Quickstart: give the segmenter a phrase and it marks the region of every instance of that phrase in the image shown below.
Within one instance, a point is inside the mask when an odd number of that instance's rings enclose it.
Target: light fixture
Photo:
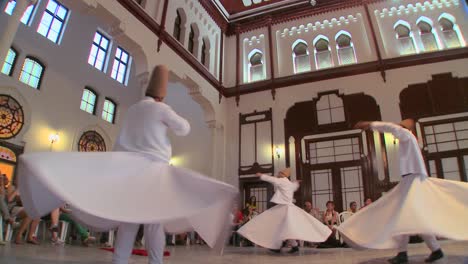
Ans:
[[[316,4],[316,0],[311,0],[309,1],[312,6],[315,6]]]
[[[275,153],[278,159],[280,159],[281,155],[280,157],[281,151],[281,150],[279,146],[275,146]]]
[[[49,137],[50,146],[50,150],[51,152],[53,148],[53,144],[59,140],[59,136],[58,133],[54,133],[56,134],[50,134]]]
[[[58,133],[53,134],[49,135],[49,140],[51,144],[52,144],[58,141],[59,140],[59,136]]]

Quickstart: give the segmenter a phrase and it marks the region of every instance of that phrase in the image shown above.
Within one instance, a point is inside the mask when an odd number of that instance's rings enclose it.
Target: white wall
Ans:
[[[69,17],[60,44],[55,44],[36,32],[39,23],[48,1],[40,1],[30,26],[20,24],[13,46],[19,52],[12,77],[0,74],[0,93],[10,94],[24,105],[28,129],[24,129],[21,135],[8,141],[25,146],[25,151],[48,151],[50,146],[48,136],[53,133],[59,133],[60,141],[54,144],[54,151],[64,151],[77,150],[77,142],[82,133],[89,129],[96,130],[105,138],[107,150],[111,150],[120,125],[122,116],[128,107],[140,98],[141,90],[136,75],[136,66],[139,62],[138,46],[119,32],[115,26],[115,21],[108,16],[97,19],[93,14],[85,12],[87,6],[67,1],[62,3],[70,9]],[[109,61],[106,72],[102,72],[87,63],[89,52],[93,38],[97,28],[103,29],[108,34],[114,33],[112,49],[109,54]],[[118,44],[129,52],[131,56],[136,55],[133,61],[127,86],[121,84],[110,77],[115,51]],[[33,56],[39,59],[46,66],[39,91],[18,80],[24,60],[26,56]],[[95,116],[80,110],[80,106],[83,90],[86,86],[93,88],[99,94]],[[117,109],[114,125],[104,121],[101,117],[105,97],[109,97],[117,103]],[[2,11],[0,15],[0,25],[11,17]]]
[[[231,157],[226,172],[229,183],[238,184],[237,171],[238,167],[239,135],[239,113],[247,113],[266,110],[271,107],[273,108],[274,145],[285,146],[284,121],[288,109],[297,102],[308,101],[316,98],[318,93],[331,90],[339,90],[340,93],[349,94],[363,92],[375,98],[380,107],[383,120],[394,122],[401,120],[401,114],[399,108],[399,93],[410,84],[423,83],[432,79],[431,75],[441,73],[452,72],[455,77],[468,77],[467,59],[458,60],[417,66],[387,71],[387,82],[384,83],[379,73],[371,73],[299,85],[277,89],[277,98],[273,102],[270,91],[261,92],[241,96],[240,106],[236,107],[235,98],[229,98],[229,111],[227,117],[228,144],[226,157]],[[398,180],[398,164],[392,163],[390,167],[390,175],[397,175],[391,179]],[[275,170],[281,169],[285,164],[285,156],[275,162]],[[389,157],[395,153],[388,153]]]

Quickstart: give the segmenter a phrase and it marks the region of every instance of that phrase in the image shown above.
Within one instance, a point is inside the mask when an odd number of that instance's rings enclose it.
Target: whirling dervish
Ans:
[[[268,248],[276,252],[280,252],[284,241],[289,240],[292,246],[290,253],[294,253],[299,251],[297,240],[312,242],[323,242],[330,236],[331,230],[305,211],[293,204],[294,197],[294,193],[299,187],[299,181],[289,181],[290,173],[290,169],[286,168],[278,173],[277,177],[274,177],[262,174],[256,174],[263,181],[269,182],[274,185],[276,190],[271,202],[277,205],[257,216],[240,228],[237,232],[254,243],[263,247]]]
[[[238,192],[235,188],[186,169],[174,167],[168,164],[171,157],[171,146],[167,133],[168,129],[180,136],[188,135],[190,128],[189,123],[177,114],[163,101],[167,93],[169,71],[164,65],[155,67],[146,92],[146,97],[128,109],[115,148],[116,152],[94,153],[56,153],[52,152],[26,154],[21,156],[18,178],[24,206],[31,217],[40,217],[68,202],[72,210],[74,217],[91,228],[98,230],[118,229],[113,263],[118,264],[128,263],[139,224],[145,224],[145,238],[150,264],[161,264],[163,260],[163,251],[165,243],[165,232],[176,233],[195,230],[209,246],[221,249],[228,234],[230,211]]]
[[[392,190],[376,201],[357,213],[337,228],[349,245],[358,248],[387,249],[398,249],[398,255],[388,261],[394,264],[401,264],[408,263],[407,247],[410,235],[420,235],[432,252],[425,262],[433,262],[444,257],[444,255],[436,237],[458,240],[468,240],[468,228],[465,223],[468,218],[468,184],[461,182],[428,177],[425,164],[417,139],[412,132],[415,127],[414,120],[408,119],[398,124],[386,122],[360,122],[354,127],[365,130],[373,130],[383,133],[390,133],[399,140],[399,163],[402,180]],[[428,215],[428,207],[432,213]]]

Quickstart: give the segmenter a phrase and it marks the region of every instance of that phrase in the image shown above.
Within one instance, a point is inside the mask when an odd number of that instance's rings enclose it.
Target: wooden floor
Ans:
[[[313,263],[328,264],[336,263],[341,264],[353,263],[370,264],[379,264],[387,263],[387,259],[397,253],[392,250],[374,250],[356,251],[348,248],[330,249],[301,249],[300,254],[292,255],[285,253],[278,255],[261,248],[249,247],[230,247],[226,248],[223,256],[217,256],[205,246],[172,246],[167,248],[171,253],[170,257],[165,258],[165,264],[190,264],[194,263],[207,264],[245,264],[249,263],[256,264],[309,264]],[[60,263],[79,264],[99,264],[110,263],[112,254],[94,247],[85,248],[78,246],[53,246],[45,243],[39,246],[27,245],[12,245],[0,246],[0,264],[56,264]],[[442,247],[446,255],[444,259],[435,263],[460,264],[468,264],[468,242],[462,242],[442,241]],[[410,257],[410,263],[424,263],[424,258],[430,253],[424,244],[410,245],[409,253]],[[147,258],[134,256],[129,263],[147,263]]]

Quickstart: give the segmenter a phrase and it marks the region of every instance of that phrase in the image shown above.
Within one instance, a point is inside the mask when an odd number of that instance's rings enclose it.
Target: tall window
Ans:
[[[394,29],[396,33],[396,37],[399,45],[399,50],[401,55],[407,55],[416,53],[416,50],[414,41],[413,36],[408,23],[404,21],[399,21],[395,24]]]
[[[21,22],[26,25],[29,25],[32,15],[33,12],[35,8],[35,4],[28,6],[23,15],[21,19]],[[15,0],[11,0],[13,1],[8,2],[4,10],[7,14],[12,15],[14,9],[16,5],[16,1]]]
[[[174,30],[173,35],[176,40],[180,41],[181,39],[181,34],[182,28],[181,30],[182,24],[182,18],[178,9],[176,12],[176,17],[174,25]]]
[[[130,58],[128,53],[123,49],[121,47],[117,47],[116,53],[112,70],[111,77],[119,82],[123,84],[126,84],[127,78],[127,74],[129,66],[129,62]]]
[[[95,108],[97,99],[97,95],[94,91],[89,88],[85,88],[83,91],[82,99],[81,102],[80,109],[84,111],[94,115],[95,113]]]
[[[336,41],[337,45],[338,57],[340,65],[345,65],[352,64],[356,63],[356,57],[354,48],[350,34],[346,32],[342,32],[337,34]]]
[[[114,123],[115,119],[116,104],[111,100],[107,98],[105,100],[103,109],[102,114],[102,119],[103,119],[110,123]]]
[[[419,22],[417,22],[417,26],[418,26],[422,44],[424,48],[424,51],[435,51],[439,49],[436,39],[434,32],[433,34],[432,22],[428,19],[423,17],[419,19]]]
[[[343,122],[345,121],[345,117],[343,101],[341,97],[334,93],[330,94],[326,94],[319,97],[321,98],[317,101],[316,106],[318,122],[319,126],[320,125]]]
[[[196,55],[195,50],[195,31],[193,27],[193,25],[191,25],[191,28],[189,36],[188,44],[188,48],[189,52],[195,55]]]
[[[444,43],[446,48],[457,48],[462,46],[460,39],[458,28],[455,24],[454,22],[454,18],[450,16],[447,14],[443,14],[439,19],[439,23],[442,31],[442,35]]]
[[[251,54],[249,58],[249,79],[248,77],[249,82],[253,82],[257,81],[262,80],[265,78],[264,70],[263,53],[257,50],[254,50]]]
[[[305,41],[299,40],[293,47],[293,52],[294,72],[296,73],[300,73],[310,71],[311,69],[309,54],[308,47]]]
[[[62,34],[66,19],[69,11],[66,7],[62,5],[58,2],[54,0],[49,0],[46,10],[45,10],[38,28],[37,31],[40,34],[46,37],[53,42],[57,43]]]
[[[314,42],[316,67],[318,69],[323,69],[328,68],[333,66],[333,63],[328,39],[324,36],[318,36]]]
[[[7,55],[1,71],[3,74],[11,76],[13,71],[14,66],[16,61],[17,53],[13,48],[10,48]]]
[[[39,89],[40,85],[43,75],[44,67],[39,61],[29,57],[28,56],[25,60],[19,79],[22,82],[36,89]]]
[[[98,70],[103,71],[104,69],[105,62],[107,57],[107,53],[109,49],[110,43],[109,39],[104,36],[103,34],[98,31],[96,31],[90,52],[88,59],[88,63],[98,69]]]

